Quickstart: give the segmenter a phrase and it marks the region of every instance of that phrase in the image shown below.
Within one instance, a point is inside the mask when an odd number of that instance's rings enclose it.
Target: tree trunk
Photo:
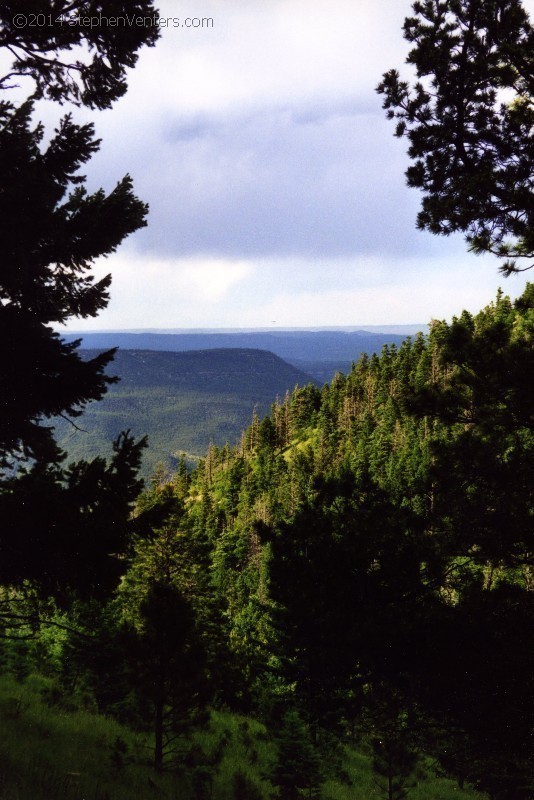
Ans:
[[[163,702],[158,699],[155,705],[155,724],[154,729],[155,737],[154,760],[154,767],[156,771],[161,772],[163,769],[163,718],[164,706]]]

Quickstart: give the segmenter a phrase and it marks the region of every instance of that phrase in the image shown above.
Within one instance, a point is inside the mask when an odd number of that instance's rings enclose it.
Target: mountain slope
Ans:
[[[302,386],[312,382],[310,376],[288,364],[273,353],[250,349],[221,349],[217,350],[189,351],[184,353],[140,350],[119,350],[107,372],[120,376],[120,383],[111,386],[104,400],[89,405],[75,427],[64,420],[55,420],[55,427],[60,446],[67,451],[70,459],[89,458],[109,452],[111,442],[122,429],[131,429],[136,436],[149,435],[149,448],[143,465],[146,476],[160,460],[171,467],[180,454],[197,455],[204,453],[210,442],[220,445],[235,443],[241,432],[250,422],[255,406],[260,416],[267,413],[273,401],[298,384]],[[82,350],[83,357],[92,358],[97,350]]]

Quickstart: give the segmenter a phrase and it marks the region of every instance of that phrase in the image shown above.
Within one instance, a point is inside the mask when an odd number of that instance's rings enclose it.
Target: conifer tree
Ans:
[[[63,119],[48,145],[42,150],[43,125],[34,126],[31,119],[32,105],[28,102],[18,108],[7,102],[0,103],[0,241],[3,254],[0,276],[0,330],[7,349],[4,374],[1,387],[0,457],[5,465],[12,458],[28,458],[49,463],[60,460],[51,429],[40,422],[58,415],[78,416],[86,403],[101,398],[111,380],[103,371],[112,357],[111,351],[86,362],[76,352],[77,343],[67,345],[51,327],[71,319],[93,317],[108,304],[110,275],[98,282],[91,276],[90,269],[95,259],[112,253],[126,236],[145,224],[147,209],[133,194],[131,180],[127,175],[108,196],[103,191],[87,194],[79,170],[99,148],[91,125],[76,126],[69,115]]]
[[[130,667],[130,681],[142,700],[146,699],[150,702],[154,740],[154,768],[160,772],[164,767],[166,758],[172,757],[178,737],[187,733],[193,727],[207,720],[205,710],[209,697],[209,691],[205,667],[205,655],[195,628],[194,616],[191,606],[177,588],[167,583],[153,583],[141,604],[138,630],[131,653],[124,653]]]
[[[35,97],[101,109],[110,107],[127,89],[126,70],[135,66],[142,45],[153,46],[158,37],[157,11],[150,0],[92,0],[53,0],[8,0],[0,6],[0,48],[5,48],[12,63],[6,74],[0,76],[0,91],[22,84]],[[131,25],[110,25],[106,19],[121,16],[136,21]],[[90,19],[90,24],[82,22],[80,18]]]
[[[387,732],[372,740],[373,757],[372,762],[374,772],[377,776],[376,783],[381,792],[382,796],[388,800],[404,800],[408,796],[409,786],[409,778],[413,770],[417,757],[416,753],[409,749],[402,735],[392,732]]]
[[[297,800],[302,797],[317,798],[322,779],[318,754],[312,743],[309,731],[296,710],[289,710],[284,715],[280,727],[276,735],[277,751],[277,757],[270,777],[274,785],[279,788],[280,800]]]
[[[532,164],[534,160],[533,107],[534,72],[533,68],[534,32],[527,12],[520,0],[418,0],[413,5],[414,15],[405,19],[404,36],[413,46],[407,62],[415,66],[418,81],[412,86],[401,78],[397,69],[387,72],[377,91],[383,95],[388,117],[397,120],[396,136],[409,138],[411,164],[406,173],[408,185],[423,190],[422,207],[417,219],[418,228],[445,235],[458,231],[464,232],[470,249],[477,253],[490,252],[502,259],[501,270],[506,274],[531,267],[534,254],[534,204],[532,188]]]
[[[5,580],[25,578],[25,563],[43,564],[41,574],[49,588],[72,576],[49,556],[60,551],[69,560],[74,557],[83,563],[85,547],[95,552],[96,535],[87,528],[89,507],[102,507],[98,484],[107,470],[100,460],[64,471],[58,467],[63,457],[54,440],[52,425],[44,422],[60,415],[76,418],[87,402],[101,398],[111,380],[103,371],[114,353],[108,352],[87,361],[81,358],[74,344],[66,344],[51,327],[72,317],[95,316],[107,303],[110,278],[95,282],[89,272],[94,258],[113,252],[125,236],[145,223],[146,207],[133,195],[129,176],[121,180],[110,194],[85,192],[79,170],[97,149],[91,125],[76,126],[67,115],[46,147],[42,150],[43,127],[31,123],[31,103],[18,108],[5,101],[0,106],[0,183],[0,242],[4,255],[0,277],[0,330],[7,349],[0,392],[0,458],[4,471],[0,488],[0,506],[5,520],[0,547],[11,569]],[[121,492],[126,504],[119,500],[108,521],[110,535],[101,556],[122,549],[121,536],[138,483],[135,472],[140,462],[140,452],[127,435],[117,439],[115,479],[124,479]],[[27,460],[29,469],[16,480],[16,466]],[[123,518],[115,527],[116,512],[121,507]],[[112,466],[105,480],[111,480]],[[66,534],[70,527],[76,536]],[[90,579],[96,587],[98,577]]]
[[[98,459],[89,464],[82,462],[68,470],[60,468],[63,456],[53,438],[53,418],[61,415],[74,420],[88,402],[100,399],[113,379],[105,371],[114,351],[86,360],[79,356],[78,343],[65,344],[53,328],[72,319],[93,317],[108,304],[110,276],[96,282],[90,272],[95,259],[113,253],[125,237],[145,224],[147,207],[134,196],[130,176],[125,176],[108,195],[103,190],[88,194],[80,171],[100,145],[90,124],[76,125],[69,113],[59,123],[50,140],[45,142],[43,125],[32,122],[32,100],[18,105],[0,98],[0,332],[5,348],[0,386],[0,511],[4,522],[0,542],[3,580],[16,582],[31,577],[51,591],[76,588],[74,563],[87,570],[79,586],[84,591],[108,586],[110,555],[123,549],[127,518],[139,486],[137,478],[142,443],[136,444],[127,433],[118,437],[110,465]],[[29,0],[23,3],[6,3],[0,10],[0,44],[14,61],[9,72],[0,78],[0,89],[6,92],[15,85],[29,86],[30,96],[106,109],[126,91],[126,68],[134,66],[140,46],[156,42],[157,26],[118,28],[54,22],[48,25],[28,24],[37,14],[74,17],[79,13],[109,14],[123,10],[147,16],[155,10],[149,2],[90,4]],[[69,58],[74,47],[80,60]]]

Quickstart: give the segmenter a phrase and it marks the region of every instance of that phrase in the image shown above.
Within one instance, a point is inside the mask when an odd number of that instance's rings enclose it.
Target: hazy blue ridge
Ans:
[[[362,353],[380,352],[385,345],[400,345],[407,334],[383,333],[364,331],[336,331],[272,331],[185,333],[157,333],[95,332],[79,334],[65,334],[64,338],[69,341],[81,339],[83,348],[107,348],[118,347],[125,349],[182,352],[192,350],[250,348],[270,351],[290,363],[305,362],[311,363],[328,361],[350,365],[353,361],[357,361]],[[334,370],[327,380],[338,370]]]

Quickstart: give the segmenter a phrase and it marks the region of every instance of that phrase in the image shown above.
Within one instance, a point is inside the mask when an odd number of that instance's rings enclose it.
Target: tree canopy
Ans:
[[[202,594],[198,569],[188,572],[185,584],[201,607],[211,592],[222,610],[219,624],[242,678],[238,701],[259,709],[279,727],[284,711],[292,707],[320,749],[331,735],[345,735],[352,725],[361,727],[367,718],[378,783],[400,798],[410,786],[414,748],[433,755],[448,772],[501,800],[526,800],[533,795],[529,730],[532,717],[532,651],[524,636],[532,624],[532,415],[528,380],[532,372],[532,286],[514,303],[499,293],[495,302],[474,316],[465,311],[450,323],[436,322],[428,335],[384,350],[380,356],[362,357],[347,376],[340,375],[328,386],[299,388],[274,405],[269,422],[255,420],[234,450],[213,448],[186,484],[159,486],[139,508],[176,549],[188,529],[187,542],[204,543],[193,559],[210,576],[207,595]],[[171,508],[173,495],[182,501],[179,527],[169,515],[166,527],[154,512]],[[287,765],[294,739],[278,742]],[[296,777],[282,771],[275,776],[280,786]],[[140,576],[144,562],[136,561],[131,568]]]
[[[140,48],[144,45],[153,46],[158,38],[157,12],[150,0],[53,0],[6,0],[0,9],[0,48],[5,48],[14,59],[8,72],[0,78],[0,89],[10,88],[23,78],[30,78],[34,86],[34,95],[61,102],[67,101],[93,108],[106,108],[125,93],[127,88],[127,69],[135,66]],[[135,24],[108,25],[107,18],[122,16],[140,22]],[[88,24],[84,21],[93,19],[93,24]]]
[[[464,233],[470,249],[476,253],[489,252],[502,259],[501,271],[507,275],[534,265],[525,259],[534,258],[534,199],[533,194],[534,132],[534,30],[520,0],[421,0],[413,4],[414,15],[405,19],[403,36],[414,45],[407,60],[415,69],[418,80],[412,86],[394,69],[385,73],[377,91],[383,95],[388,117],[397,120],[396,136],[409,138],[411,164],[406,173],[408,185],[423,190],[423,195],[417,226],[445,236],[458,231]]]

